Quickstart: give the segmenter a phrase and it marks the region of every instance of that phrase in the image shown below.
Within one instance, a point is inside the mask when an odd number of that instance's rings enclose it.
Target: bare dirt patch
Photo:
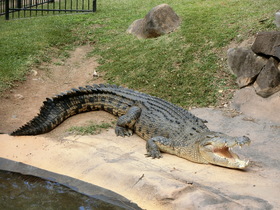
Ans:
[[[81,86],[90,85],[94,83],[103,83],[102,75],[94,76],[98,64],[95,58],[88,58],[87,54],[91,51],[92,47],[88,45],[81,46],[72,51],[67,59],[54,58],[50,63],[44,63],[37,67],[31,70],[31,72],[25,82],[17,83],[15,87],[3,93],[0,102],[0,132],[9,133],[21,126],[33,118],[38,112],[44,101],[47,97],[51,97],[64,91]],[[79,115],[79,119],[72,119],[77,122],[89,120],[88,118],[91,118],[92,113],[88,114]],[[54,134],[58,135],[67,124],[67,121],[61,129],[56,130]]]

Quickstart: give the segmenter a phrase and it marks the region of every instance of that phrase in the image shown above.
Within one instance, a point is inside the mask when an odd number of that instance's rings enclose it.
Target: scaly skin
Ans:
[[[112,85],[105,85],[101,84],[92,86],[80,87],[46,100],[40,110],[40,113],[29,122],[12,133],[13,136],[26,135],[35,135],[45,133],[53,129],[70,116],[87,111],[100,110],[104,110],[119,117],[115,131],[118,136],[130,136],[134,132],[141,137],[146,140],[147,156],[154,158],[161,158],[160,151],[170,153],[197,163],[212,164],[232,168],[242,169],[248,166],[248,161],[240,160],[238,156],[229,150],[236,145],[242,146],[250,143],[249,137],[231,137],[221,133],[210,131],[204,123],[205,122],[184,109],[159,98],[155,97],[129,89]]]

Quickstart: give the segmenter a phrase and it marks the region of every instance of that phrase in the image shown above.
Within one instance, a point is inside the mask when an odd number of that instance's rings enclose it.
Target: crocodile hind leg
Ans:
[[[132,130],[134,126],[135,123],[139,117],[141,113],[141,108],[137,107],[138,106],[134,106],[130,108],[125,115],[122,115],[122,116],[118,118],[117,124],[115,130],[116,135],[119,136],[123,136],[121,137],[127,136],[131,136],[132,134]]]
[[[165,137],[161,136],[157,136],[150,139],[146,142],[146,148],[147,152],[146,156],[148,157],[157,158],[161,158],[162,156],[160,150],[165,151],[167,150],[164,148],[174,148],[174,146],[171,140]],[[168,152],[172,154],[172,152],[170,151]]]

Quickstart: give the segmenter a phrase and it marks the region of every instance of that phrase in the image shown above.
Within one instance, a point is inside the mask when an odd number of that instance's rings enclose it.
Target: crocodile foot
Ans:
[[[115,131],[116,135],[119,136],[125,137],[126,136],[131,136],[133,133],[131,129],[130,131],[130,129],[118,126],[116,126]]]
[[[161,145],[169,143],[169,140],[164,137],[158,136],[159,137],[155,137],[148,140],[146,144],[146,148],[147,152],[146,157],[152,157],[153,159],[157,158],[161,158],[162,157],[159,147],[159,145]]]

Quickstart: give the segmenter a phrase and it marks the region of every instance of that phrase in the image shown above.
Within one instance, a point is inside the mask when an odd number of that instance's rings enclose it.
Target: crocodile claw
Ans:
[[[154,151],[151,151],[144,155],[147,157],[152,157],[153,159],[157,158],[158,159],[162,157],[162,156],[160,152],[161,151],[157,151],[153,150]]]
[[[131,136],[133,133],[130,129],[118,126],[116,126],[115,131],[116,135],[119,136],[125,137],[126,136]]]
[[[153,159],[157,158],[161,158],[162,156],[159,148],[156,144],[155,142],[155,138],[151,138],[153,139],[149,139],[146,143],[146,147],[147,153],[146,155],[145,153],[146,157],[152,157]]]

